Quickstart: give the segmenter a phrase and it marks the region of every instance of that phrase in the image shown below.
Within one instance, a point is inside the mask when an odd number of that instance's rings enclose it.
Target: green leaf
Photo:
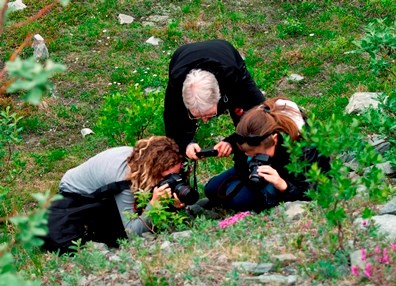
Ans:
[[[368,208],[366,208],[363,210],[362,217],[363,219],[367,219],[370,218],[375,215],[375,212],[372,210]]]

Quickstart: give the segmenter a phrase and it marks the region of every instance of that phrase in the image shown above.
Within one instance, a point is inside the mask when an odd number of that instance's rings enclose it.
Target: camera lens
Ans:
[[[185,204],[190,205],[194,204],[199,198],[199,194],[188,186],[189,185],[184,184],[180,184],[176,186],[174,191],[178,197],[180,201],[184,202]]]
[[[257,167],[254,171],[253,170],[249,177],[249,180],[253,183],[257,184],[261,182],[262,180],[262,178],[258,175],[257,171]]]

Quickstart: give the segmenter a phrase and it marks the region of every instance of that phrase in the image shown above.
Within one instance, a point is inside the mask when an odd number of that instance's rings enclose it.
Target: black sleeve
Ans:
[[[234,96],[234,101],[230,107],[231,109],[240,108],[242,109],[244,113],[253,107],[261,104],[266,100],[263,94],[257,86],[255,82],[246,68],[245,63],[241,63],[243,64],[239,70],[239,79],[237,83],[233,92]],[[236,113],[235,110],[229,110],[234,124],[236,127],[242,115]]]
[[[179,147],[182,154],[185,154],[186,148],[188,144],[192,142],[196,129],[196,121],[190,119],[187,112],[182,99],[181,88],[174,84],[172,80],[169,80],[165,95],[164,108],[164,118],[165,132],[167,136],[175,140]]]
[[[315,190],[317,185],[313,182],[308,182],[306,177],[306,173],[307,173],[312,164],[316,162],[320,168],[322,172],[328,172],[330,169],[330,159],[327,157],[321,156],[317,149],[312,147],[308,147],[303,150],[303,157],[301,160],[308,163],[306,169],[305,167],[303,172],[296,175],[291,173],[287,179],[284,178],[288,186],[286,190],[282,194],[284,200],[290,201],[301,200],[305,200],[310,199],[306,196],[306,192],[311,189]]]

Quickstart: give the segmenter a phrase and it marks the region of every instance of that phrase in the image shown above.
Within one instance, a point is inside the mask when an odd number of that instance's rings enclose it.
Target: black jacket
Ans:
[[[222,40],[210,40],[208,41],[187,44],[178,48],[173,55],[169,67],[169,79],[165,97],[164,121],[165,125],[166,136],[174,139],[179,146],[181,152],[184,153],[188,144],[192,142],[197,128],[196,120],[189,119],[187,111],[182,98],[182,86],[187,74],[193,69],[200,69],[208,71],[214,74],[219,84],[221,96],[218,105],[218,116],[228,110],[236,127],[243,112],[263,102],[265,98],[252,79],[249,73],[246,69],[245,63],[238,52],[229,42]],[[223,141],[228,141],[232,145],[234,152],[238,149],[231,135]]]

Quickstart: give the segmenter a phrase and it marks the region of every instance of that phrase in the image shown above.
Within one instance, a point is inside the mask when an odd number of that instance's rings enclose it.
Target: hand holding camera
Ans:
[[[199,193],[190,187],[183,179],[179,174],[177,174],[173,173],[168,175],[158,184],[158,188],[166,184],[168,184],[168,185],[171,190],[171,194],[176,194],[177,199],[181,202],[187,205],[191,205],[198,201],[199,197]]]
[[[270,164],[270,157],[265,154],[256,154],[249,162],[249,169],[250,173],[249,177],[250,181],[256,185],[263,185],[267,182],[273,184],[275,188],[281,191],[286,190],[287,186],[286,181],[281,178],[276,169],[272,168]]]
[[[210,149],[212,148],[208,149],[204,149],[198,152],[196,152],[196,155],[199,159],[209,157],[214,157],[218,156],[218,151],[214,149]]]

